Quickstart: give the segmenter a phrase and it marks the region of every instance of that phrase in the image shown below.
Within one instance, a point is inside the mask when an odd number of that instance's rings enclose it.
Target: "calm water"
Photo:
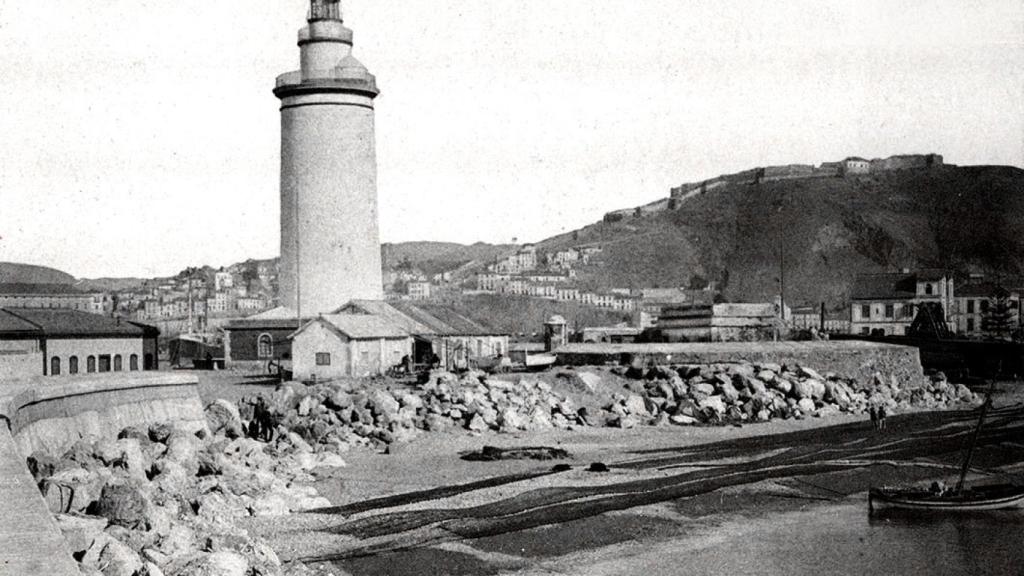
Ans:
[[[811,512],[791,514],[763,522],[727,540],[678,559],[687,568],[679,574],[806,575],[987,575],[1024,575],[1024,511],[1005,511],[956,516],[927,516],[902,514],[869,519],[865,502],[818,509]],[[654,559],[654,572],[661,572],[661,561]]]

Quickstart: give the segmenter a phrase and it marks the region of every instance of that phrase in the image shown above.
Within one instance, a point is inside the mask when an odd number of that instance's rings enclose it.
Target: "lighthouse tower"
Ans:
[[[331,311],[354,299],[383,299],[378,222],[374,111],[374,100],[378,93],[375,77],[351,54],[353,33],[343,25],[339,0],[312,0],[307,25],[298,32],[302,69],[278,76],[274,93],[281,101],[281,238],[280,287],[281,304],[306,317]]]

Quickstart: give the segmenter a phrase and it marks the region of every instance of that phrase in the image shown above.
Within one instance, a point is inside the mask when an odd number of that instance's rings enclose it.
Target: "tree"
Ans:
[[[1016,326],[1016,315],[1008,293],[1005,289],[997,288],[995,294],[988,299],[988,307],[983,313],[981,324],[982,330],[986,335],[1001,339],[1008,339]]]

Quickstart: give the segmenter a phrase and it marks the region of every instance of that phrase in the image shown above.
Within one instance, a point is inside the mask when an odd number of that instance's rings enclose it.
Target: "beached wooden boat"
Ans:
[[[996,485],[981,485],[964,489],[958,493],[956,490],[940,491],[906,488],[872,488],[869,492],[869,510],[897,509],[948,512],[981,511],[1024,507],[1024,487],[1011,484],[998,484]]]
[[[556,363],[557,357],[552,354],[534,354],[525,356],[525,368],[530,371],[541,371],[551,367]]]
[[[996,484],[965,487],[965,482],[978,438],[988,410],[991,405],[991,398],[994,387],[993,381],[986,396],[985,402],[980,409],[980,415],[965,457],[956,487],[948,490],[936,483],[929,489],[898,487],[871,488],[868,495],[869,511],[884,509],[896,509],[943,512],[961,512],[995,510],[1021,507],[1024,503],[1024,487],[1012,484]]]

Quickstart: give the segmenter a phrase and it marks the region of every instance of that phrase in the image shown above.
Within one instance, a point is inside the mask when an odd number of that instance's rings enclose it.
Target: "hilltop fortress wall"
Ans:
[[[684,199],[732,184],[753,184],[776,181],[806,179],[844,177],[848,174],[845,168],[846,161],[823,163],[819,166],[800,164],[764,167],[723,176],[695,183],[688,183],[671,189],[670,198],[677,199]],[[943,156],[936,154],[922,154],[920,155],[898,155],[883,159],[870,159],[867,174],[898,170],[928,168],[943,165]]]
[[[669,197],[641,207],[616,210],[605,214],[604,221],[608,223],[619,221],[632,216],[641,217],[650,214],[678,208],[683,201],[731,185],[753,185],[770,182],[861,176],[900,170],[933,168],[944,164],[943,156],[937,154],[915,154],[911,155],[897,155],[882,159],[867,160],[856,158],[850,158],[837,162],[825,162],[820,165],[796,164],[763,167],[725,175],[694,183],[686,183],[671,189]]]

